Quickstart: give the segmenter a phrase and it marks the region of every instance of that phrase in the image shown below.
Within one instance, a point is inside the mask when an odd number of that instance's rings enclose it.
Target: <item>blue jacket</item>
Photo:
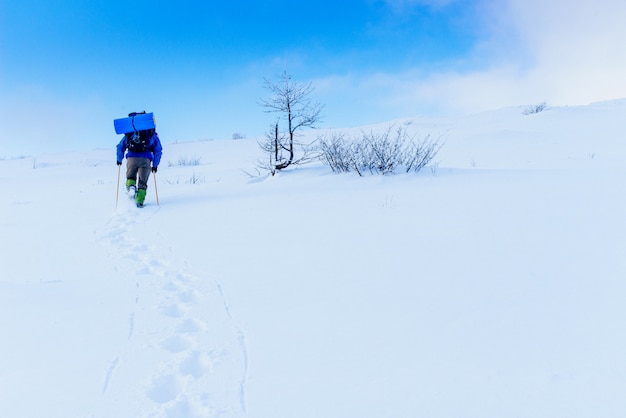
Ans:
[[[155,131],[150,140],[149,147],[149,151],[139,153],[130,151],[126,154],[126,158],[147,158],[151,160],[153,167],[157,167],[160,163],[161,158],[162,154],[162,146],[159,139],[158,135]],[[127,139],[125,135],[117,146],[117,161],[120,162],[124,159],[124,154],[128,147],[127,144]]]

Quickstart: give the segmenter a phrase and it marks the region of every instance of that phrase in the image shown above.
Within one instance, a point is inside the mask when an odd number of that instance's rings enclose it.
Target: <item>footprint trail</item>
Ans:
[[[186,260],[176,260],[169,245],[160,235],[147,232],[146,222],[156,216],[158,208],[144,208],[139,213],[134,209],[118,211],[105,226],[95,233],[113,260],[118,262],[118,271],[125,279],[136,282],[131,311],[127,314],[126,339],[119,341],[119,351],[111,354],[111,360],[103,368],[102,405],[97,417],[113,413],[119,416],[150,417],[240,417],[246,414],[245,388],[247,369],[247,353],[245,335],[236,324],[219,283],[202,274],[191,271]],[[146,244],[160,240],[160,246]]]

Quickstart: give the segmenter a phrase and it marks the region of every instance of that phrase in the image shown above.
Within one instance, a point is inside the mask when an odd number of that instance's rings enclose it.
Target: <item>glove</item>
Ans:
[[[157,172],[157,167],[152,167],[152,172],[155,173]]]
[[[121,161],[117,161],[117,165],[119,166],[123,164],[122,163]]]

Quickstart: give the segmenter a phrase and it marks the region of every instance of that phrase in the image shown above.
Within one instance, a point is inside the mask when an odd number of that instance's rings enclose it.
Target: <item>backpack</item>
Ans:
[[[151,150],[151,139],[154,133],[154,129],[152,129],[137,131],[125,134],[128,150],[135,153],[141,153],[146,152]]]

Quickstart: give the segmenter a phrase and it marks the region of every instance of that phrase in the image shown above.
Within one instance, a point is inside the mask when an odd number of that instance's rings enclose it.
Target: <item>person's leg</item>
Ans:
[[[139,168],[137,158],[127,158],[126,187],[127,191],[130,191],[131,188],[136,190],[136,186],[138,170]]]
[[[138,158],[137,164],[138,174],[138,188],[136,198],[136,203],[141,206],[144,202],[146,194],[148,180],[151,170],[151,161],[147,158]]]
[[[137,169],[138,189],[142,189],[146,190],[149,176],[151,171],[151,164],[150,159],[146,158],[136,158],[137,162]]]

